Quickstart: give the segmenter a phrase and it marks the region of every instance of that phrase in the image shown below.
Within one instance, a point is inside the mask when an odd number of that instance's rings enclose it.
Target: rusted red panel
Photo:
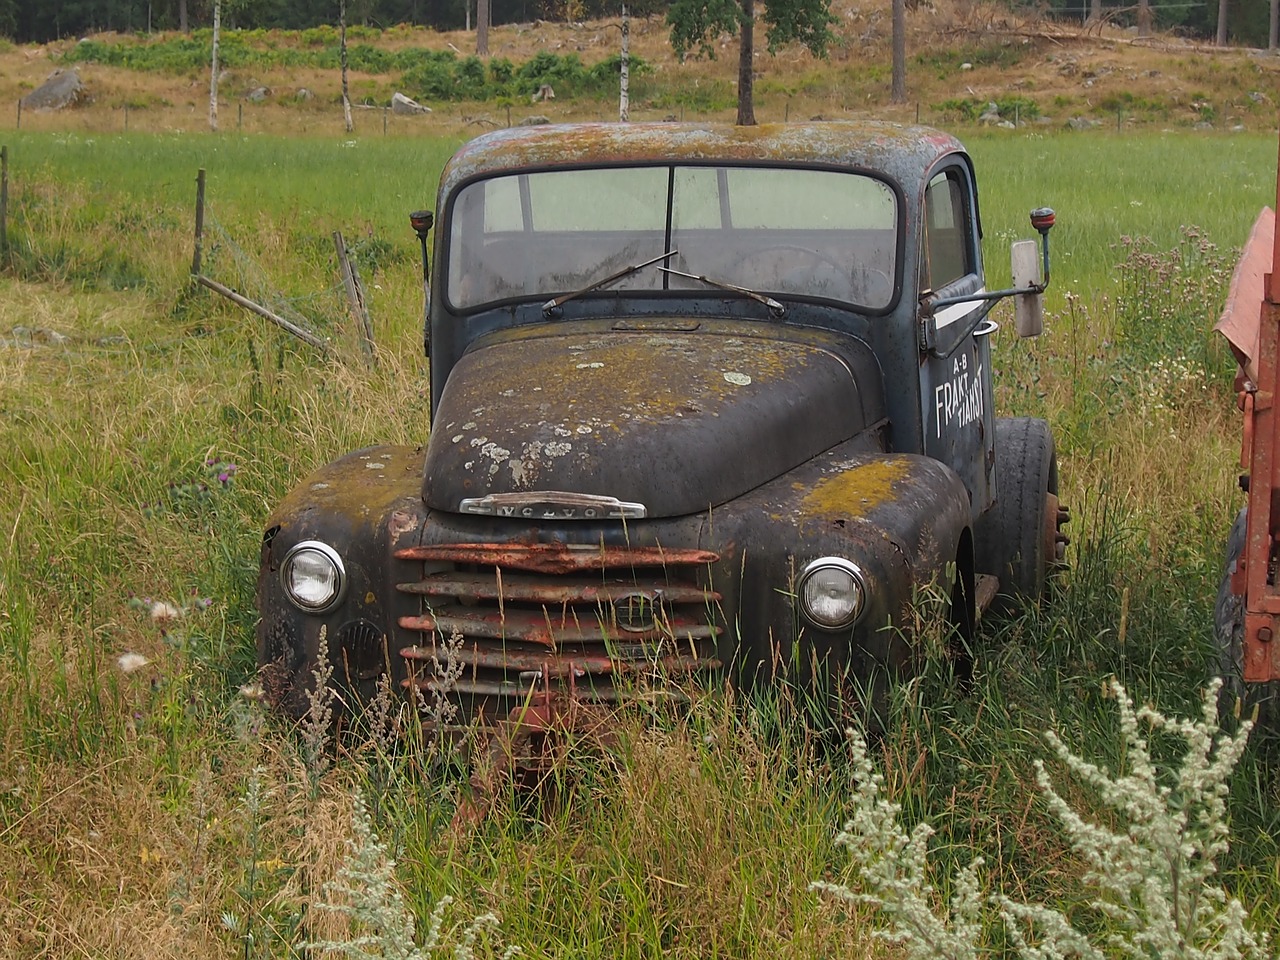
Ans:
[[[652,629],[641,631],[623,631],[590,612],[578,617],[574,610],[567,616],[523,609],[494,610],[490,609],[470,610],[464,607],[446,608],[432,614],[399,618],[399,625],[406,629],[427,633],[437,632],[444,636],[459,634],[466,637],[499,640],[518,640],[553,647],[559,644],[620,642],[637,643],[665,639],[705,639],[717,636],[721,629],[708,623],[674,615],[663,617]]]
[[[715,602],[722,600],[718,592],[678,583],[654,587],[623,581],[602,584],[598,579],[588,580],[559,579],[550,581],[537,577],[515,574],[498,577],[492,574],[449,573],[429,575],[421,581],[401,584],[396,589],[406,593],[440,597],[465,597],[483,600],[526,601],[552,604],[575,603],[608,603],[634,595],[637,591],[654,593],[656,598],[668,603]]]
[[[695,549],[668,550],[658,547],[577,546],[560,543],[540,544],[461,544],[412,547],[396,551],[397,559],[480,564],[545,574],[565,574],[614,568],[684,565],[709,565],[720,559],[715,552]]]
[[[1233,274],[1226,303],[1215,329],[1227,339],[1248,379],[1255,384],[1260,383],[1257,362],[1259,351],[1260,319],[1265,293],[1265,276],[1271,268],[1274,255],[1275,213],[1269,208],[1264,208],[1255,221]]]

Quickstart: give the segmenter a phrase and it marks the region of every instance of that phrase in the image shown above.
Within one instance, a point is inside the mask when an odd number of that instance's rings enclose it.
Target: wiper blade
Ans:
[[[658,267],[661,271],[690,279],[696,280],[718,288],[743,294],[767,306],[772,316],[780,319],[786,315],[786,307],[778,301],[768,296],[744,287],[703,275],[697,275],[666,267]]]
[[[609,285],[633,274],[644,268],[677,255],[678,250],[674,249],[644,262],[630,265],[606,277],[578,290],[561,295],[546,302],[541,308],[544,316],[571,300]]]

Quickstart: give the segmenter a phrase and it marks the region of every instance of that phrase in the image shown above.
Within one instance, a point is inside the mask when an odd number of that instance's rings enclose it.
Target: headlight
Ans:
[[[318,541],[302,541],[288,551],[281,567],[281,580],[284,591],[292,602],[304,612],[321,613],[333,608],[344,598],[348,580],[340,556],[331,546]]]
[[[802,613],[814,625],[825,630],[835,630],[850,626],[861,616],[865,605],[866,587],[862,572],[855,563],[836,557],[816,559],[805,567],[799,579],[798,592]]]

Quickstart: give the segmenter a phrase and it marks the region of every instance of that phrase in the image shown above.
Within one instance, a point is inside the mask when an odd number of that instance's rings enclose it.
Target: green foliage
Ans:
[[[678,56],[682,59],[696,47],[701,55],[715,58],[714,40],[722,33],[739,35],[743,22],[743,10],[738,0],[675,0],[667,11],[667,22],[671,29],[671,43]],[[758,15],[765,21],[767,42],[771,54],[787,43],[800,42],[816,55],[823,55],[834,37],[829,28],[836,22],[830,11],[830,0],[765,0],[757,7]]]
[[[431,100],[489,100],[503,98],[526,98],[536,93],[541,85],[550,84],[559,96],[603,97],[616,94],[620,58],[615,55],[587,68],[576,53],[560,55],[543,50],[518,67],[505,58],[496,58],[486,67],[478,57],[459,58],[447,51],[433,55],[403,75],[401,84],[414,97]],[[630,67],[632,78],[642,77],[651,71],[644,59],[632,55]]]
[[[428,101],[489,100],[504,97],[529,97],[544,83],[551,84],[559,96],[603,97],[615,94],[620,60],[616,53],[588,68],[576,53],[561,55],[543,50],[521,65],[497,56],[487,66],[478,56],[458,57],[454,52],[412,47],[390,50],[364,42],[348,46],[348,66],[355,71],[373,74],[401,73],[400,85],[412,96]],[[211,36],[208,30],[197,30],[190,36],[172,36],[148,42],[83,40],[66,53],[67,61],[95,63],[142,71],[189,73],[207,69],[211,54]],[[220,61],[229,68],[266,69],[277,67],[301,67],[337,70],[340,53],[332,28],[316,28],[302,32],[300,46],[282,44],[275,33],[255,30],[223,31],[220,43]],[[651,68],[640,56],[631,55],[630,72],[633,80],[651,73]]]
[[[993,101],[976,98],[953,98],[934,105],[935,110],[947,117],[971,122],[977,120],[987,109],[991,102],[995,103],[1002,119],[1013,121],[1015,117],[1021,121],[1028,121],[1040,116],[1041,112],[1038,104],[1034,99],[1018,96],[1005,96]]]

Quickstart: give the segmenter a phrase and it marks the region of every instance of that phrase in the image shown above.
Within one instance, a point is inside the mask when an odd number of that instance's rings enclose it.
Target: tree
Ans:
[[[218,60],[220,35],[221,11],[221,0],[214,0],[213,12],[212,41],[209,118],[209,124],[211,131],[216,132],[218,128],[218,96],[219,64]]]
[[[476,32],[476,52],[478,56],[485,56],[489,55],[488,42],[488,35],[491,17],[489,0],[478,0],[477,7]]]
[[[354,129],[349,95],[348,74],[347,17],[347,9],[346,0],[339,0],[341,92],[345,132],[352,133]]]
[[[667,21],[671,28],[671,43],[681,60],[696,46],[702,55],[715,58],[714,40],[722,33],[737,34],[739,42],[738,125],[754,125],[753,83],[754,37],[756,0],[675,0],[668,12]],[[823,56],[834,37],[829,27],[836,22],[830,11],[830,0],[760,0],[770,55],[787,43],[798,41],[817,56]]]
[[[906,0],[892,0],[892,73],[891,102],[897,104],[905,103],[907,98],[906,83],[906,59],[905,55],[906,39],[906,17],[905,12]]]
[[[1219,0],[1218,7],[1218,15],[1216,37],[1216,46],[1226,46],[1228,37],[1228,19],[1229,7],[1228,0]]]

